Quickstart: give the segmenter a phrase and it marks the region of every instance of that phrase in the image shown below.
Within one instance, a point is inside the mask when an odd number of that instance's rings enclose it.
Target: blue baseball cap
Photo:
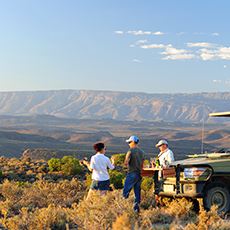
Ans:
[[[131,136],[128,140],[125,141],[127,142],[131,142],[132,141],[137,142],[138,140],[139,139],[135,136]]]

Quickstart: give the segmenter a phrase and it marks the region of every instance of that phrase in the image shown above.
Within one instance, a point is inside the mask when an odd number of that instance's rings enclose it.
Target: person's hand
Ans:
[[[113,156],[111,157],[112,163],[113,165],[115,162],[115,157]]]
[[[83,164],[88,165],[88,161],[86,157],[85,157],[83,161]]]

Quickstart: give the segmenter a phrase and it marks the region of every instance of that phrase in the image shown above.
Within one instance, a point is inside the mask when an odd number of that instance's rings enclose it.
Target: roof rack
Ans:
[[[209,114],[210,117],[230,117],[230,111],[226,111],[228,112],[224,112],[212,113]]]
[[[225,157],[230,157],[230,153],[226,152],[227,153],[218,153],[215,152],[213,153],[199,154],[189,155],[186,156],[193,158],[204,158],[204,157],[208,158],[212,158]]]

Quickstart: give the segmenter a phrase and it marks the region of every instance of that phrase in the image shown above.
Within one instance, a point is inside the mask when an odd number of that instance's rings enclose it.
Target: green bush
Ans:
[[[115,158],[115,162],[116,166],[118,164],[123,164],[125,159],[125,154],[116,154],[118,155],[113,155]]]
[[[117,170],[109,170],[110,180],[111,184],[113,185],[115,189],[119,189],[123,188],[123,179],[127,176],[124,173],[116,171]]]
[[[62,171],[66,174],[68,174],[75,175],[80,173],[80,165],[79,160],[78,160],[75,158],[71,156],[64,156],[61,161],[62,167],[61,165]]]
[[[141,189],[145,191],[149,191],[151,188],[154,181],[155,180],[151,177],[144,177],[142,178]]]
[[[61,160],[57,158],[58,159],[52,158],[51,158],[48,163],[50,172],[55,171],[62,171],[66,174],[69,174],[74,175],[79,174],[81,169],[80,170],[80,165],[79,160],[71,156],[64,156]]]
[[[56,158],[52,158],[48,161],[49,169],[51,172],[54,171],[61,171],[61,160],[59,158],[55,159]]]
[[[150,165],[150,161],[149,160],[145,160],[144,163],[144,167],[146,167],[146,165]]]
[[[119,189],[123,188],[123,182],[125,177],[126,177],[124,173],[119,172],[115,170],[109,170],[110,182],[111,185],[113,185],[115,189]],[[87,176],[87,185],[89,189],[92,181],[91,176],[92,178],[92,174],[91,174]]]
[[[0,178],[2,175],[2,170],[0,168]]]

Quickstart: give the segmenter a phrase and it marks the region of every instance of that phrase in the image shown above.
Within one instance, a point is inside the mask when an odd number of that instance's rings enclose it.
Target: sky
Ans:
[[[230,0],[139,0],[24,0],[0,0],[0,92],[13,91],[62,90],[66,89],[83,90],[123,91],[132,92],[159,93],[188,93],[211,92],[230,92]]]

